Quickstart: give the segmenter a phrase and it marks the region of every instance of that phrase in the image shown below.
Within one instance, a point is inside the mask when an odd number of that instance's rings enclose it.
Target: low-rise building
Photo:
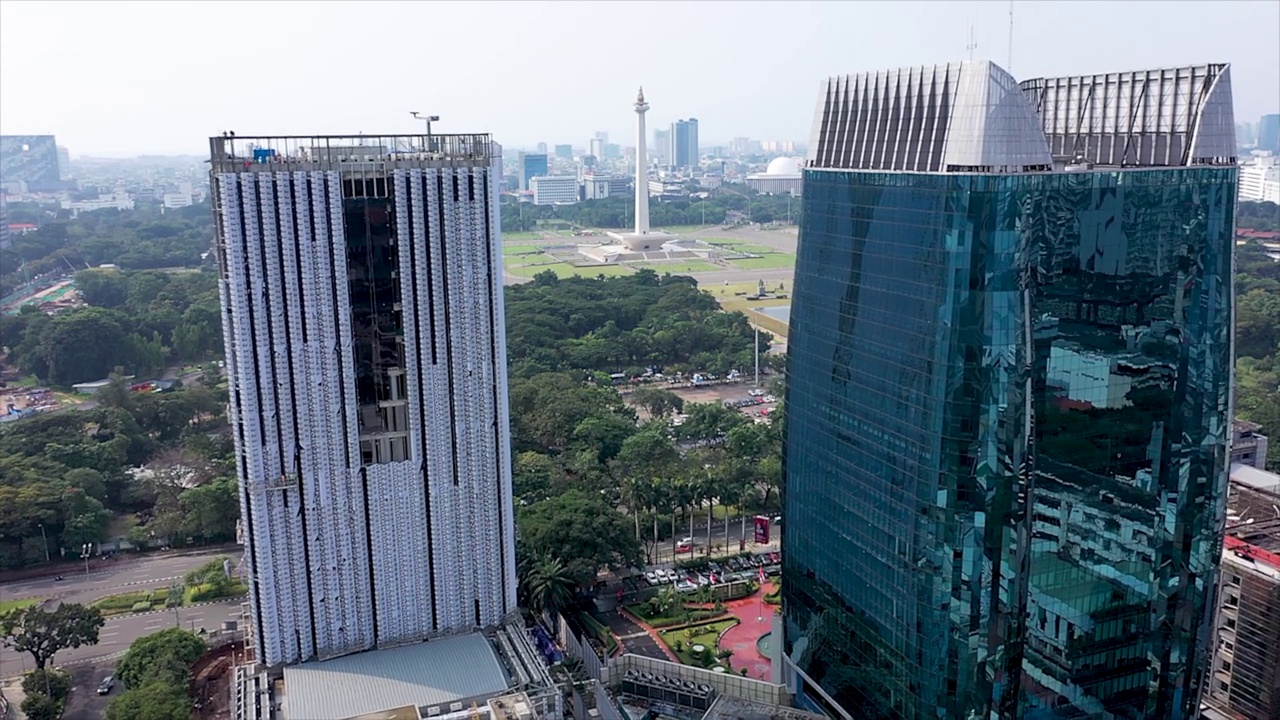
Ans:
[[[1237,481],[1234,473],[1229,488],[1227,523],[1219,579],[1215,648],[1206,688],[1204,717],[1209,718],[1229,718],[1233,720],[1274,720],[1280,717],[1280,476],[1247,467],[1251,472],[1271,475],[1272,481],[1258,485],[1275,488],[1274,492]]]
[[[578,202],[580,186],[576,177],[569,175],[561,175],[559,176],[538,176],[531,178],[530,184],[533,195],[533,201],[535,205],[553,205],[572,204]]]
[[[1230,462],[1233,466],[1237,464],[1245,465],[1262,470],[1266,470],[1266,461],[1268,450],[1268,437],[1260,433],[1261,427],[1254,423],[1237,419],[1233,421],[1230,455]]]

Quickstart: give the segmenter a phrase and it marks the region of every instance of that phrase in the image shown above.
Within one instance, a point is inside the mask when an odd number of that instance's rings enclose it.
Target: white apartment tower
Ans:
[[[497,189],[502,151],[487,135],[211,138],[211,172],[227,359],[257,659],[271,666],[421,640],[496,625],[515,608],[515,570]]]

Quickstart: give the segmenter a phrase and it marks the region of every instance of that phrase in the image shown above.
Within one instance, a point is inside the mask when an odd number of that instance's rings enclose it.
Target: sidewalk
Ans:
[[[4,720],[27,720],[21,709],[21,705],[26,696],[21,687],[22,676],[18,676],[0,681],[0,692],[9,703],[9,714]]]

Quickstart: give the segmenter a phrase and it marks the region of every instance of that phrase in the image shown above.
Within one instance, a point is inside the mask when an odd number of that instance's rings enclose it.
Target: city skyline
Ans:
[[[371,18],[387,17],[399,27],[469,22],[471,6],[459,4],[323,4],[302,15],[290,3],[256,5],[251,27],[220,4],[103,3],[76,6],[7,2],[0,6],[0,120],[6,134],[53,134],[77,156],[198,155],[204,151],[194,139],[228,130],[323,133],[335,126],[421,131],[409,110],[440,115],[439,133],[464,128],[492,133],[510,147],[535,147],[538,142],[579,144],[600,128],[630,138],[630,115],[599,99],[601,88],[646,86],[662,110],[649,118],[653,128],[687,117],[699,118],[705,145],[727,143],[736,136],[803,141],[809,133],[813,90],[821,79],[846,70],[872,71],[921,61],[951,63],[972,56],[1008,64],[1009,3],[754,3],[748,13],[726,13],[720,3],[683,3],[678,6],[687,24],[707,28],[708,38],[743,51],[697,55],[655,52],[633,66],[581,63],[572,82],[529,82],[519,70],[529,66],[527,37],[587,37],[623,31],[643,37],[661,37],[673,5],[618,2],[588,16],[563,3],[503,5],[490,27],[492,56],[480,55],[445,74],[426,72],[406,86],[404,76],[360,73],[361,103],[339,102],[337,96],[296,90],[287,75],[259,81],[255,73],[263,64],[342,76],[354,73],[339,56],[302,52],[300,43],[346,21],[352,11]],[[1233,63],[1238,119],[1252,121],[1280,107],[1280,51],[1266,30],[1280,25],[1280,7],[1267,2],[1109,4],[1092,11],[1082,2],[1016,3],[1014,7],[1013,70],[1022,77],[1183,66],[1214,59]],[[428,57],[417,43],[377,44],[389,67],[432,67],[431,58],[469,50],[469,38],[444,35]],[[226,23],[218,53],[190,53],[191,41],[211,23]],[[112,57],[119,67],[147,67],[149,72],[89,73],[72,55]],[[1068,67],[1065,49],[1088,41],[1091,55],[1084,68]],[[253,93],[254,103],[225,103],[226,93]],[[848,44],[849,29],[869,27],[853,50]],[[211,93],[201,77],[218,77],[225,90]],[[1146,29],[1148,42],[1132,43],[1133,27]],[[264,28],[272,34],[273,43],[259,42]],[[751,53],[770,55],[765,63]]]

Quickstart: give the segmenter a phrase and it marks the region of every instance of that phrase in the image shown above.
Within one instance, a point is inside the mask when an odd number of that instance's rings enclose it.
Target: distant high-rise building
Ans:
[[[671,150],[670,141],[670,130],[655,129],[653,132],[653,140],[649,155],[660,165],[664,165],[669,164],[669,159]]]
[[[605,157],[605,146],[607,141],[598,137],[589,141],[589,154],[598,160],[603,160]]]
[[[520,191],[526,191],[531,189],[530,182],[533,177],[547,175],[548,171],[548,156],[544,153],[528,153],[520,152],[518,156],[519,165]]]
[[[573,148],[571,144],[557,144],[554,148],[554,153],[557,158],[568,160],[572,160],[574,156]]]
[[[1229,68],[1221,65],[1018,81],[988,61],[835,76],[823,83],[808,155],[789,337],[783,569],[784,661],[799,685],[798,698],[844,718],[1031,720],[1063,718],[1197,719],[1208,652],[1226,485],[1230,395],[1233,222],[1237,177]]]
[[[697,119],[691,118],[686,120],[678,120],[671,125],[670,138],[669,165],[676,168],[691,168],[699,164],[698,123]]]
[[[602,158],[607,159],[614,160],[622,158],[622,149],[619,144],[607,143],[603,146],[602,150],[604,154]]]
[[[594,133],[594,139],[601,141],[601,143],[608,143],[609,139],[609,133],[606,131],[598,131]]]
[[[0,190],[0,250],[9,247],[11,243],[11,238],[9,225],[7,203],[4,192]]]
[[[486,134],[293,138],[211,138],[211,177],[231,417],[234,432],[257,661],[269,666],[337,655],[497,625],[517,608],[500,242],[496,198],[502,151]]]
[[[1269,114],[1261,117],[1258,126],[1257,148],[1262,150],[1266,150],[1280,155],[1280,114]]]
[[[27,192],[55,192],[63,189],[58,147],[54,135],[0,135],[0,184],[7,186],[19,182]]]
[[[1236,125],[1236,136],[1237,144],[1241,147],[1254,146],[1256,139],[1253,124],[1246,122],[1238,122]]]
[[[536,146],[537,152],[544,155],[547,154],[548,147],[547,143],[543,142],[539,142]]]

